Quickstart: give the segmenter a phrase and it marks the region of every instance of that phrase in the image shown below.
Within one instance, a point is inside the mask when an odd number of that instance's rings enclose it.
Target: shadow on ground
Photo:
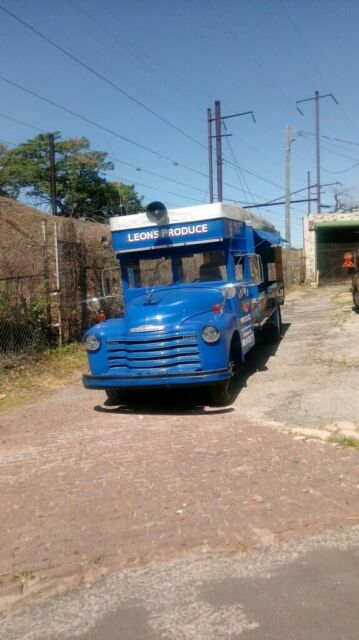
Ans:
[[[179,389],[169,388],[132,390],[126,391],[126,402],[117,407],[108,407],[97,404],[93,410],[102,413],[129,414],[175,415],[202,414],[221,414],[233,412],[234,407],[215,408],[211,406],[211,392],[208,386],[194,388],[190,387]],[[248,379],[260,371],[266,371],[268,360],[276,354],[280,342],[268,344],[260,340],[252,350],[247,354],[245,363],[242,364],[236,377],[232,405],[236,400],[247,383]],[[282,327],[282,337],[284,337],[291,324],[286,322]]]

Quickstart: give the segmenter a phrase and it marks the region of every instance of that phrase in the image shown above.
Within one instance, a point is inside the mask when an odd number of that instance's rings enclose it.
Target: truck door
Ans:
[[[241,344],[241,352],[243,361],[245,355],[255,344],[255,339],[252,314],[252,304],[248,286],[245,285],[244,276],[244,255],[234,255],[236,286],[236,311],[238,319],[238,326]]]

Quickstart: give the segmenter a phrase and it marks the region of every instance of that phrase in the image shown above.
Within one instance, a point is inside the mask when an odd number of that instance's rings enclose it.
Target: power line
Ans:
[[[165,176],[161,174],[144,169],[136,165],[120,159],[114,156],[107,154],[108,158],[115,161],[127,166],[131,167],[138,171],[152,175],[174,183],[194,190],[203,194],[206,193],[206,190],[202,189],[172,178]],[[8,119],[17,123],[28,127],[37,131],[41,133],[45,133],[45,131],[27,122],[20,120],[14,118],[5,114],[0,113],[0,117]],[[11,145],[18,146],[12,143],[7,143],[4,141],[5,143]]]
[[[76,8],[76,10],[84,15],[99,28],[112,37],[121,48],[127,51],[145,66],[155,71],[160,77],[162,81],[164,80],[163,75],[163,71],[184,83],[193,91],[196,91],[208,99],[205,93],[180,75],[168,69],[146,53],[141,56],[137,50],[124,43],[123,34],[121,34],[121,40],[118,35],[118,34],[110,29],[102,22],[96,19],[93,15],[86,11],[73,0],[66,0],[69,4]],[[167,80],[165,80],[172,88],[185,98],[188,103],[189,97],[179,89],[178,86],[173,84]],[[192,103],[197,110],[198,106],[191,100]],[[158,71],[155,67],[157,66],[162,71]],[[150,62],[146,62],[146,57]]]
[[[168,161],[174,166],[178,166],[188,171],[207,179],[208,175],[204,173],[177,161],[170,157],[154,150],[133,140],[128,138],[109,128],[104,126],[99,123],[80,114],[52,100],[5,77],[0,74],[0,79],[5,82],[28,94],[33,96],[71,115],[91,125],[112,135],[149,153],[160,159],[164,159]],[[230,183],[224,182],[225,185],[233,189],[241,191],[241,188]],[[262,197],[262,195],[252,192],[252,196]],[[189,186],[184,183],[183,186]],[[159,173],[157,177],[161,177]]]
[[[0,117],[7,119],[16,123],[19,124],[23,125],[37,131],[41,133],[45,132],[39,128],[21,120],[16,119],[8,115],[1,113],[0,112]]]
[[[135,169],[136,171],[146,173],[153,176],[158,177],[163,179],[174,183],[194,190],[203,194],[207,193],[207,191],[183,182],[163,175],[158,173],[147,170],[142,168],[137,165],[133,164],[115,157],[115,156],[108,155],[108,157],[116,162],[120,163],[121,165],[125,165]]]
[[[283,190],[283,189],[282,185],[281,185],[263,177],[249,169],[242,166],[243,165],[238,165],[242,171],[243,171],[250,174],[259,179],[274,186],[278,187]],[[225,163],[236,168],[236,165],[230,161],[225,159]]]
[[[157,190],[167,194],[171,195],[195,202],[203,203],[202,202],[202,200],[201,200],[173,192],[167,190],[160,187]],[[150,185],[139,182],[136,181],[136,186],[138,185],[147,188],[153,189],[153,185]],[[118,176],[119,180],[125,184],[128,179]],[[127,184],[128,186],[128,181]]]
[[[121,88],[116,84],[87,64],[78,58],[66,49],[38,30],[27,22],[16,15],[4,7],[0,5],[0,9],[7,14],[58,50],[101,80],[120,93],[161,121],[202,148],[206,149],[205,145],[186,132],[181,129],[167,119]]]
[[[211,1],[210,0],[209,4],[213,12],[222,25],[231,35],[245,51],[248,57],[249,55],[255,64],[265,76],[266,78],[271,80],[272,84],[285,96],[288,101],[292,102],[291,98],[283,89],[279,83],[269,75],[268,70],[266,70],[248,50],[246,46],[242,42],[238,36],[237,32],[228,25],[223,19],[222,15],[215,10]]]
[[[204,194],[208,192],[199,188],[167,176],[141,168],[136,165],[120,159],[112,155],[108,154],[108,158],[139,171],[155,176],[191,189]],[[45,134],[45,131],[40,129],[29,123],[21,120],[17,120],[5,114],[0,113],[0,116],[14,121]],[[244,189],[226,182],[224,182],[225,185],[233,189],[243,191],[241,192],[250,194],[252,198],[255,195],[260,198],[263,196],[250,191],[247,184],[247,191]],[[190,168],[173,161],[174,164],[190,170]],[[11,146],[19,146],[14,143],[11,143],[4,140],[3,142]],[[194,170],[193,171],[206,178],[206,175]],[[59,108],[64,108],[62,106],[51,102],[55,106]],[[25,91],[29,91],[26,88],[15,85]],[[80,118],[83,119],[81,115],[70,112]],[[48,100],[40,96],[35,96],[46,100]],[[0,76],[1,79],[8,81],[8,80]],[[95,126],[101,126],[91,122]],[[233,200],[233,202],[237,202],[237,200]]]
[[[339,152],[340,151],[335,151],[322,144],[321,147],[330,153],[344,158],[353,162],[357,160],[356,158],[352,158],[346,155]],[[298,131],[298,135],[307,140],[310,142],[315,143],[315,141],[311,138],[305,135],[307,133]],[[309,135],[313,135],[309,132],[308,133]]]
[[[342,174],[347,172],[353,169],[358,166],[359,166],[359,162],[357,162],[353,165],[343,170],[334,171],[328,170],[323,167],[323,171],[330,174]]]
[[[66,107],[46,97],[15,82],[10,80],[0,74],[0,79],[22,91],[39,99],[85,122],[112,135],[153,155],[159,159],[165,159],[175,166],[179,166],[191,172],[201,176],[207,178],[206,174],[174,160],[170,157],[122,135],[115,131],[107,127],[106,127],[91,119],[81,115]]]
[[[325,135],[321,135],[320,137],[324,139],[331,140],[343,143],[352,145],[359,146],[359,142],[355,142],[338,138]],[[310,131],[300,130],[301,131],[297,131],[298,135],[305,134],[313,136],[315,136],[315,133]]]
[[[253,199],[253,194],[251,194],[248,185],[244,176],[242,176],[241,168],[240,167],[234,151],[232,146],[228,138],[225,138],[226,141],[235,164],[236,165],[238,178],[241,184],[242,184],[242,179],[247,189],[247,193],[249,193]],[[243,187],[242,187],[244,198],[244,203],[245,201],[248,205],[248,201],[245,198],[244,191]]]

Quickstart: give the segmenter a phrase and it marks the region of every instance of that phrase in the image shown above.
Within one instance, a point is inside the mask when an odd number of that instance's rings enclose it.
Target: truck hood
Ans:
[[[128,301],[123,322],[128,330],[137,329],[140,333],[142,326],[144,331],[151,331],[150,327],[163,329],[179,327],[185,322],[194,316],[211,311],[214,304],[223,304],[223,296],[220,287],[179,287],[173,286],[164,288],[156,288],[151,295],[139,294]]]

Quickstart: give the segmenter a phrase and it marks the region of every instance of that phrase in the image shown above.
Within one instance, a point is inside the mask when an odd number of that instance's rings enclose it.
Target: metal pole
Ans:
[[[58,308],[58,346],[61,347],[62,345],[62,323],[61,306],[60,283],[59,261],[58,252],[58,246],[57,225],[54,221],[54,239],[55,261],[56,287],[57,294]]]
[[[290,208],[290,156],[292,136],[291,130],[291,126],[287,124],[286,129],[286,143],[285,166],[285,235],[290,247],[291,243],[291,231]]]
[[[321,187],[320,182],[320,125],[319,104],[319,100],[324,98],[331,97],[333,101],[337,104],[339,104],[337,100],[333,94],[326,94],[320,96],[318,91],[315,91],[315,95],[314,98],[307,98],[302,100],[296,101],[296,107],[300,114],[304,115],[302,110],[300,109],[298,105],[303,103],[315,100],[315,118],[316,140],[316,159],[317,181],[317,212],[320,213],[321,211],[321,206],[320,191]]]
[[[215,116],[216,138],[216,149],[217,171],[217,184],[218,202],[222,202],[223,198],[222,173],[222,156],[221,133],[221,116],[220,101],[215,101]]]
[[[320,127],[319,104],[319,92],[315,90],[315,112],[316,134],[316,159],[317,181],[317,212],[320,213],[321,211],[320,188]]]
[[[209,195],[210,203],[213,203],[213,161],[212,138],[212,112],[210,108],[207,109],[208,127],[208,150],[209,172]]]
[[[56,171],[55,158],[54,139],[54,135],[50,133],[48,136],[49,142],[49,148],[50,170],[51,197],[52,214],[57,216],[57,205],[56,182]]]
[[[44,271],[44,286],[46,298],[46,310],[47,324],[49,328],[51,324],[51,313],[50,290],[50,277],[49,266],[48,243],[47,222],[45,219],[42,223],[43,246],[44,252],[43,251]]]
[[[310,215],[311,211],[311,205],[310,201],[311,193],[311,178],[310,173],[311,172],[307,171],[307,190],[308,196],[307,194],[308,202],[308,215]]]

